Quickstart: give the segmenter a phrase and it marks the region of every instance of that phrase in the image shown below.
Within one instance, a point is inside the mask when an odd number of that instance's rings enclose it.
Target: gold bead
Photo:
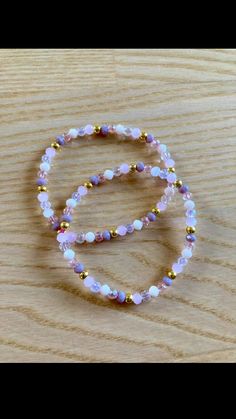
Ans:
[[[98,135],[100,133],[101,129],[102,128],[98,125],[95,125],[94,128],[94,133]]]
[[[84,186],[89,189],[93,187],[93,184],[90,182],[86,182],[85,181]]]
[[[194,226],[187,226],[186,228],[186,232],[189,234],[195,233],[196,230]]]
[[[155,207],[153,208],[152,208],[151,212],[157,215],[160,213],[160,209]]]
[[[176,273],[172,270],[167,273],[167,274],[169,278],[174,279],[176,278]]]
[[[129,304],[133,302],[132,295],[129,291],[127,294],[126,292],[126,295],[125,302]]]
[[[182,185],[183,184],[181,180],[176,180],[174,183],[174,185],[176,188],[180,188]]]
[[[146,141],[148,134],[146,132],[142,132],[139,138],[139,140],[144,141]]]
[[[60,227],[63,229],[67,229],[71,226],[70,225],[68,222],[64,221],[63,220],[60,224]]]
[[[80,279],[84,280],[88,275],[88,271],[83,271],[79,274],[80,278]]]
[[[137,167],[137,165],[133,163],[131,163],[130,166],[130,172],[135,172]]]
[[[175,172],[175,168],[174,167],[170,167],[167,169],[169,173],[174,173]]]
[[[116,230],[117,229],[111,229],[110,232],[112,238],[114,238],[118,236],[118,234]]]
[[[60,145],[56,142],[55,142],[51,144],[51,148],[52,146],[55,150],[59,150],[60,149]]]
[[[47,191],[47,187],[42,185],[43,186],[38,186],[38,191],[41,192],[46,192]]]

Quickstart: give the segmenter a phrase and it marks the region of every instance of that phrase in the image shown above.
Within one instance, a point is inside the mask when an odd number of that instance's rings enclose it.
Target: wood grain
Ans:
[[[236,232],[235,221],[236,199],[236,50],[0,50],[0,94],[1,160],[0,170],[1,194],[0,212],[2,221],[0,259],[0,362],[236,362]],[[113,122],[142,127],[152,132],[168,145],[176,161],[178,173],[191,187],[197,204],[198,216],[198,242],[193,259],[185,271],[162,297],[151,303],[136,307],[118,307],[85,292],[75,275],[67,268],[57,247],[54,236],[48,229],[39,212],[36,197],[35,179],[41,155],[53,136],[75,126],[90,123]],[[164,273],[182,248],[184,230],[183,209],[177,199],[175,204],[155,223],[144,231],[108,244],[80,247],[77,250],[93,275],[103,282],[108,281],[118,288],[130,289],[147,287]],[[56,207],[59,211],[75,187],[91,175],[125,161],[130,162],[140,160],[154,164],[156,155],[148,153],[144,145],[114,140],[99,139],[76,142],[58,155],[50,180],[49,190]],[[97,230],[131,220],[142,215],[161,196],[162,185],[140,175],[129,179],[117,180],[92,191],[78,210],[74,225],[78,231]]]

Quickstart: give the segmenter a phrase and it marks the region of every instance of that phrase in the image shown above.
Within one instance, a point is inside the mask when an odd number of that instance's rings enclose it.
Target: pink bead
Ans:
[[[95,282],[94,278],[90,276],[88,276],[84,279],[84,283],[83,281],[85,287],[90,288]]]
[[[127,228],[123,225],[121,225],[117,227],[117,231],[118,235],[123,236],[125,236],[127,232]]]
[[[141,134],[141,130],[138,128],[133,128],[132,131],[132,135],[133,139],[137,139],[139,138]]]
[[[92,125],[89,124],[85,126],[84,130],[86,135],[92,135],[94,131],[94,129]]]
[[[42,178],[46,178],[47,176],[47,172],[40,170],[38,173],[38,177]]]
[[[132,299],[135,305],[136,304],[140,304],[142,302],[142,298],[141,294],[137,293],[135,293],[134,295],[133,293]]]
[[[106,183],[105,182],[106,180],[103,174],[104,173],[100,173],[99,175],[98,173],[99,183],[100,184]]]
[[[174,167],[175,165],[175,161],[172,159],[167,159],[165,162],[166,169],[167,168]]]
[[[48,200],[48,193],[46,192],[42,192],[38,194],[38,198],[39,202],[44,202]]]
[[[165,211],[167,207],[168,206],[164,203],[160,201],[160,203],[159,201],[156,205],[156,207],[160,209],[160,211]]]
[[[87,188],[83,186],[79,186],[78,189],[78,191],[81,196],[85,196],[88,192]]]
[[[122,163],[124,164],[121,164],[120,168],[120,172],[123,174],[125,174],[129,173],[130,168],[128,164],[126,163]]]
[[[167,181],[170,183],[174,183],[176,181],[176,177],[177,178],[175,173],[168,173],[167,177]]]
[[[46,154],[49,158],[53,158],[55,156],[56,152],[56,150],[54,148],[50,147],[46,149]]]
[[[145,165],[144,170],[146,173],[150,173],[152,168],[152,166],[150,165]]]
[[[72,137],[68,134],[67,133],[64,137],[65,142],[68,143],[72,140]]]
[[[150,223],[150,221],[147,216],[145,216],[141,218],[141,222],[142,221],[144,226],[147,227]]]

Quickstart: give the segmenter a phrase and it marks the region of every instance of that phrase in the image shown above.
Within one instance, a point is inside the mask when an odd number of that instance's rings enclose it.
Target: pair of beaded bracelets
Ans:
[[[196,240],[195,227],[197,223],[195,205],[188,186],[183,184],[177,177],[175,170],[175,164],[165,144],[161,144],[153,135],[143,132],[138,128],[127,128],[120,124],[99,126],[87,125],[82,128],[70,129],[68,133],[57,136],[51,146],[47,148],[41,162],[37,180],[38,192],[38,200],[44,216],[53,230],[57,233],[58,245],[69,265],[83,282],[84,286],[93,293],[101,294],[111,300],[115,300],[119,303],[129,303],[139,304],[157,296],[172,284],[177,275],[182,272],[191,257]],[[102,284],[91,276],[81,262],[77,260],[73,246],[88,243],[99,243],[139,231],[148,226],[150,222],[154,222],[168,206],[177,191],[183,199],[186,219],[186,230],[184,247],[179,258],[173,264],[171,268],[159,283],[153,285],[147,290],[132,293],[110,288],[109,284]],[[136,142],[146,142],[148,146],[157,151],[163,164],[163,168],[146,164],[140,161],[136,163],[123,163],[113,169],[107,169],[102,173],[91,176],[89,180],[79,187],[67,200],[62,215],[57,216],[50,203],[47,188],[49,172],[56,153],[73,140],[82,137],[88,137],[95,138],[99,136],[107,137],[109,135],[117,135],[123,139],[129,139]],[[163,195],[153,208],[140,218],[128,223],[109,230],[94,232],[74,232],[70,231],[74,210],[91,189],[117,177],[129,175],[133,173],[140,173],[151,176],[154,180],[159,178],[167,182]]]

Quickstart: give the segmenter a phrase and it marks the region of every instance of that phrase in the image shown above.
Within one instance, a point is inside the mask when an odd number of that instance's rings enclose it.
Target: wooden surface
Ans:
[[[235,222],[236,200],[236,50],[0,50],[0,115],[1,151],[0,180],[1,184],[0,319],[0,362],[236,362],[236,231]],[[159,136],[160,140],[168,145],[176,161],[179,176],[191,186],[197,205],[199,223],[197,231],[198,242],[194,256],[184,273],[179,276],[173,287],[155,301],[140,306],[119,307],[86,293],[75,275],[67,268],[54,238],[40,214],[36,198],[35,180],[39,161],[52,136],[73,127],[90,123],[112,122],[141,127]],[[81,247],[76,250],[96,278],[122,289],[146,288],[162,275],[179,253],[183,243],[184,229],[183,208],[178,198],[175,204],[155,223],[144,231],[108,244]],[[49,189],[57,209],[63,208],[64,203],[76,186],[93,174],[123,162],[142,161],[155,163],[155,154],[148,154],[144,145],[112,140],[78,141],[58,155],[50,178]],[[140,216],[157,201],[163,186],[141,176],[128,180],[118,180],[92,191],[76,214],[74,227],[81,231],[100,229],[131,220]]]

